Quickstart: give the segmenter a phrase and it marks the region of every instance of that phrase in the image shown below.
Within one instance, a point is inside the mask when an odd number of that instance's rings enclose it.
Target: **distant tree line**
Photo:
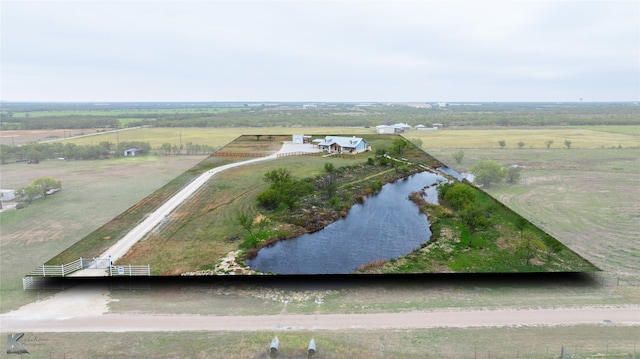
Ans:
[[[103,141],[96,145],[79,145],[72,143],[64,143],[59,142],[45,143],[32,143],[19,146],[0,145],[0,160],[3,164],[12,160],[17,161],[29,161],[33,163],[48,159],[86,160],[116,157],[123,156],[124,150],[132,148],[139,148],[144,152],[148,152],[152,149],[148,142],[134,141],[121,142],[117,145],[108,141]]]
[[[8,114],[2,113],[0,130],[30,130],[53,129],[72,129],[95,128],[117,128],[119,123],[118,118],[105,116],[79,116],[75,115],[67,116],[18,117],[9,116]]]
[[[361,106],[345,103],[306,108],[299,106],[273,106],[236,108],[232,111],[207,111],[204,107],[201,112],[179,108],[170,113],[158,105],[155,113],[152,105],[143,111],[130,104],[125,104],[110,116],[108,111],[97,112],[87,111],[81,115],[54,115],[55,111],[65,109],[60,107],[49,109],[51,116],[27,116],[29,112],[21,112],[19,117],[13,110],[30,110],[24,106],[16,108],[4,106],[0,114],[0,128],[5,130],[14,129],[115,128],[124,126],[131,127],[145,125],[161,127],[281,127],[304,126],[347,126],[370,127],[385,124],[406,123],[412,126],[439,123],[449,126],[550,126],[603,125],[637,125],[638,106],[630,103],[618,104],[544,104],[540,103],[522,104],[514,104],[502,103],[477,106],[455,106],[424,108],[418,108],[402,105],[381,105]],[[44,104],[39,104],[35,109],[43,111]],[[127,118],[126,125],[120,124],[121,118]]]

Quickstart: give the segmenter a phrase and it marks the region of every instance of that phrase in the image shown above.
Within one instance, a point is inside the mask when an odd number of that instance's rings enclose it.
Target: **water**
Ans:
[[[431,234],[426,216],[420,213],[417,206],[407,198],[411,192],[418,191],[437,182],[446,180],[441,176],[426,171],[384,186],[378,195],[368,199],[362,204],[353,205],[346,218],[338,220],[320,231],[277,243],[272,246],[261,249],[256,257],[246,262],[253,270],[283,274],[344,274],[352,272],[359,266],[380,259],[388,260],[407,254],[429,240]],[[438,200],[434,185],[428,189],[426,200],[431,201]]]

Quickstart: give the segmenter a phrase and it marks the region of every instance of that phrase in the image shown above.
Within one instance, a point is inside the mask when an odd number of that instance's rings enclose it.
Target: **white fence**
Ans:
[[[150,276],[150,265],[124,265],[120,266],[109,266],[109,276]]]
[[[31,287],[35,280],[28,278],[61,277],[65,277],[79,270],[97,270],[108,271],[108,276],[150,276],[150,265],[112,265],[110,258],[81,258],[67,264],[55,265],[43,265],[39,266],[27,275],[23,280],[23,288]]]
[[[45,277],[63,277],[74,272],[83,268],[82,258],[77,260],[66,264],[58,265],[42,265],[33,270],[28,276]]]

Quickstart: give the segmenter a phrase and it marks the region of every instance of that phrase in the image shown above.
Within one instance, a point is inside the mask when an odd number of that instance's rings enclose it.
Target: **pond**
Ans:
[[[389,184],[384,185],[377,195],[367,199],[364,203],[353,205],[346,217],[337,221],[317,232],[279,242],[272,246],[261,249],[255,258],[245,262],[254,270],[282,274],[345,274],[353,272],[360,266],[376,260],[387,260],[407,254],[429,240],[431,235],[428,221],[425,215],[420,213],[416,204],[408,199],[409,194],[427,187],[425,199],[430,202],[437,202],[436,186],[431,185],[447,180],[442,176],[428,172],[422,172]]]

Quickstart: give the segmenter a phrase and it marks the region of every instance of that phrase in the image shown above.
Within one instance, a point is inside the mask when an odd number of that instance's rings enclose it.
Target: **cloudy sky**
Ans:
[[[521,1],[304,1],[203,1],[112,0],[108,1],[1,1],[1,100],[8,101],[384,101],[394,102],[471,101],[586,101],[640,101],[640,2],[636,0],[620,1],[545,0]]]

